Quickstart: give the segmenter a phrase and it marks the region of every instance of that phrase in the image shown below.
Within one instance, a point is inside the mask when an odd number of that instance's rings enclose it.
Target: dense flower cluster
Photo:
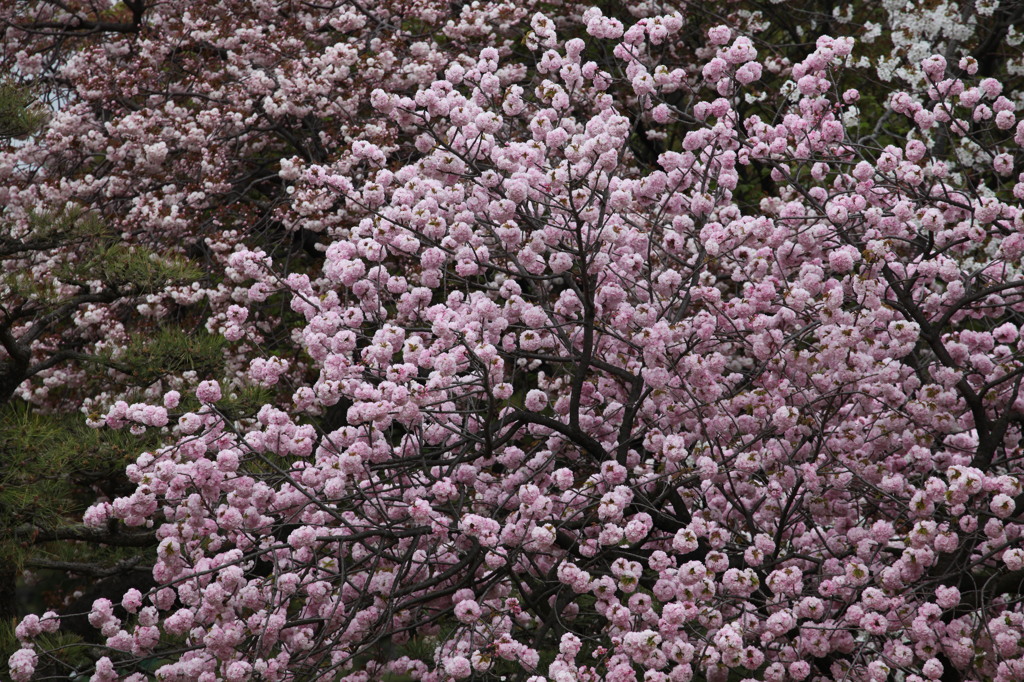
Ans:
[[[261,34],[255,21],[268,3],[252,3],[253,23],[225,37],[210,18],[181,17],[195,43],[188,64],[221,59],[237,73],[202,85],[216,102],[244,83],[249,113],[168,104],[161,119],[119,118],[121,144],[84,151],[130,161],[141,185],[132,188],[125,235],[200,235],[195,221],[215,195],[228,207],[250,172],[216,156],[230,152],[258,165],[264,149],[249,114],[278,131],[336,118],[349,122],[321,135],[319,150],[275,161],[287,199],[272,212],[290,230],[312,232],[320,260],[302,269],[237,226],[206,239],[214,282],[153,292],[140,315],[206,300],[207,328],[231,343],[222,377],[172,376],[133,399],[108,386],[87,403],[97,428],[163,429],[166,442],[127,467],[135,492],[91,507],[86,524],[154,528],[154,591],[98,600],[87,617],[104,647],[91,679],[142,681],[152,660],[160,680],[444,680],[503,675],[539,682],[722,680],[1020,680],[1024,675],[1022,438],[1024,362],[1024,122],[1016,119],[1024,94],[1011,88],[1020,57],[999,78],[983,73],[967,48],[975,33],[944,37],[929,9],[912,16],[908,33],[929,45],[887,85],[870,80],[891,62],[867,59],[874,37],[814,35],[798,57],[773,48],[770,18],[742,11],[714,20],[642,2],[631,17],[569,4],[558,16],[522,4],[468,4],[430,41],[405,40],[415,22],[434,26],[448,11],[417,3],[377,15],[357,3],[279,38]],[[25,164],[61,145],[110,143],[76,124],[107,91],[82,79],[75,100],[56,114],[47,138],[7,154]],[[108,174],[3,190],[14,207],[49,201],[129,191]],[[10,674],[27,681],[48,653],[33,642],[58,624],[54,613],[23,620]],[[68,60],[68,77],[128,48],[158,66],[170,58],[127,37]],[[233,415],[224,404],[246,385],[275,396],[250,418]],[[46,384],[25,382],[21,395],[45,404]],[[354,39],[316,45],[323,25]],[[109,334],[119,318],[102,308],[93,323]],[[21,52],[21,70],[43,67]],[[203,145],[213,129],[224,144]]]

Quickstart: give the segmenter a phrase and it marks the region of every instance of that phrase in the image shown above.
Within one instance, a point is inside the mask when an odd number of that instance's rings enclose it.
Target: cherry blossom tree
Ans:
[[[37,193],[83,204],[119,226],[126,244],[170,248],[206,267],[198,286],[167,285],[134,310],[162,320],[180,298],[226,344],[217,373],[170,372],[131,397],[113,381],[85,399],[88,382],[67,374],[94,427],[159,436],[126,470],[134,491],[90,506],[85,527],[154,533],[153,589],[95,601],[87,617],[98,640],[55,647],[59,614],[24,617],[9,668],[17,681],[76,671],[97,680],[440,680],[505,676],[531,680],[1017,680],[1024,676],[1021,531],[1024,316],[1024,122],[1019,122],[1021,58],[1011,3],[887,11],[907,21],[906,33],[879,37],[863,7],[823,14],[815,3],[774,8],[736,3],[722,12],[649,2],[617,15],[609,8],[494,5],[369,7],[218,3],[226,20],[137,3],[90,15],[87,7],[29,3],[37,11],[12,34],[40,37],[36,51],[10,50],[23,73],[61,72],[81,85],[56,118],[91,117],[96,130],[136,129],[123,154],[86,126],[10,153],[16,219]],[[111,98],[92,59],[157,64],[121,86],[197,73],[221,75],[181,79],[131,91],[152,119]],[[59,152],[84,139],[110,146],[82,158],[103,170],[83,175]],[[19,383],[18,398],[58,411],[69,405],[48,401],[39,381]],[[175,56],[144,40],[157,26],[186,46]],[[98,33],[115,36],[93,48],[63,53],[64,43]],[[238,395],[249,388],[266,391],[259,410],[238,410]],[[809,12],[816,36],[791,23],[783,9]],[[286,29],[272,39],[259,29],[273,12]]]
[[[223,282],[227,255],[241,241],[262,246],[290,271],[319,268],[315,216],[290,207],[285,186],[295,164],[339,158],[346,137],[387,134],[368,114],[369,83],[412,92],[446,61],[431,35],[453,20],[443,37],[454,51],[473,41],[489,44],[525,14],[500,3],[464,18],[447,4],[397,3],[371,11],[357,3],[304,7],[297,3],[220,3],[211,15],[209,3],[17,2],[0,7],[5,81],[2,100],[4,148],[0,151],[0,406],[19,455],[3,462],[2,540],[5,562],[0,574],[0,594],[11,595],[19,566],[74,568],[77,576],[110,575],[124,562],[69,561],[53,554],[68,540],[125,545],[156,544],[152,533],[82,528],[79,504],[53,514],[48,501],[116,496],[120,483],[112,473],[125,465],[121,443],[96,458],[80,456],[95,443],[82,441],[74,466],[60,443],[83,440],[77,424],[58,438],[34,439],[55,447],[29,447],[23,417],[49,432],[85,415],[95,421],[113,402],[127,400],[137,433],[164,427],[163,418],[144,407],[170,390],[193,388],[202,378],[234,374],[252,358],[273,352],[290,359],[290,381],[302,381],[304,368],[280,319],[281,300],[271,299],[241,345],[224,350],[242,311]],[[84,485],[85,491],[38,495],[31,482],[55,471]],[[275,399],[265,387],[247,386],[238,391],[233,413],[253,416],[261,403]],[[10,617],[16,600],[0,597],[0,620]],[[25,545],[38,546],[44,555],[25,558]]]

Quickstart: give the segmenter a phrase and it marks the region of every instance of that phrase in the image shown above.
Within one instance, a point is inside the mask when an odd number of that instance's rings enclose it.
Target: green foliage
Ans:
[[[222,336],[210,334],[202,329],[187,331],[179,327],[167,325],[154,330],[144,330],[134,335],[126,346],[107,353],[101,360],[132,376],[132,383],[141,386],[147,386],[165,377],[191,371],[204,378],[217,374],[223,363],[223,350],[226,343]]]
[[[436,635],[423,635],[417,634],[401,644],[396,644],[388,640],[380,645],[383,651],[368,652],[362,656],[357,658],[357,668],[363,664],[363,659],[369,659],[382,657],[393,660],[406,656],[414,660],[433,660],[438,645],[446,639],[459,627],[459,623],[449,617],[440,622],[440,632]],[[383,678],[385,682],[410,682],[413,678],[404,674],[388,673]]]
[[[46,115],[40,108],[35,98],[29,90],[8,81],[0,82],[0,138],[22,138],[30,135],[40,128],[45,121]]]
[[[143,246],[124,244],[96,213],[74,204],[59,211],[38,210],[28,217],[28,225],[0,225],[0,255],[29,257],[32,252],[49,252],[63,260],[55,268],[56,281],[51,277],[42,282],[27,268],[18,269],[10,268],[0,277],[0,282],[15,296],[27,299],[50,300],[57,298],[57,285],[61,283],[87,286],[89,282],[101,281],[105,287],[133,295],[152,293],[170,285],[194,282],[203,276],[203,271],[181,255],[161,255]]]
[[[121,243],[98,215],[78,206],[72,205],[60,211],[38,211],[30,215],[27,226],[0,225],[0,255],[29,257],[34,252],[50,252],[62,261],[53,270],[55,277],[38,278],[30,268],[8,267],[0,277],[0,284],[11,301],[17,299],[38,301],[52,307],[58,307],[66,301],[58,286],[70,284],[95,293],[95,282],[99,281],[113,295],[141,295],[158,291],[167,286],[195,281],[203,276],[202,270],[180,255],[160,255],[146,247]]]
[[[265,404],[271,404],[275,394],[269,389],[256,386],[248,386],[240,389],[227,396],[217,404],[218,409],[232,419],[239,419],[251,417]]]
[[[15,635],[16,619],[0,619],[0,675],[4,675],[8,673],[7,660],[11,654],[21,647]]]
[[[216,405],[216,409],[229,420],[252,419],[263,406],[272,402],[274,395],[273,390],[257,386],[248,386],[233,390],[225,395]],[[183,395],[176,411],[180,413],[199,410],[201,405],[193,394]],[[289,457],[279,457],[267,454],[268,457],[285,468],[290,468],[293,458]],[[217,376],[214,374],[207,374],[204,376]]]
[[[19,400],[0,405],[0,578],[12,581],[25,568],[49,561],[111,566],[137,555],[137,549],[64,541],[40,542],[38,534],[79,523],[82,513],[96,499],[97,490],[108,497],[125,493],[124,468],[141,450],[155,446],[160,436],[158,430],[136,436],[124,431],[88,428],[79,414],[43,414]],[[54,607],[73,590],[87,587],[92,578],[83,575],[75,582],[62,572],[43,571],[38,575],[39,584],[27,592],[17,588],[19,606],[3,604],[9,614],[14,609],[38,612]],[[86,648],[73,645],[81,641],[77,635],[62,632],[42,638],[36,642],[67,666],[87,666]],[[0,619],[0,679],[5,679],[5,664],[8,657],[19,646],[14,634],[15,619]],[[55,662],[47,658],[41,665]]]
[[[138,293],[150,293],[158,291],[168,285],[195,281],[202,277],[202,271],[184,258],[161,256],[145,247],[116,243],[102,246],[88,254],[86,259],[69,270],[69,277],[85,275],[101,280],[109,286],[121,289],[130,289]]]
[[[20,568],[34,550],[30,540],[18,531],[28,526],[49,530],[78,521],[82,513],[95,499],[93,488],[110,488],[123,478],[123,468],[144,448],[155,443],[156,434],[140,437],[122,431],[90,429],[85,425],[81,415],[41,414],[19,400],[0,407],[0,562]],[[64,543],[54,543],[54,558],[64,558],[62,551],[74,551],[81,561],[81,552]]]
[[[76,668],[85,668],[92,665],[94,661],[87,655],[88,649],[82,646],[83,641],[80,636],[66,632],[59,631],[51,634],[43,634],[36,638],[37,649],[46,652],[66,666]]]
[[[64,242],[87,240],[112,237],[109,229],[97,215],[80,206],[70,204],[62,210],[57,212],[47,211],[35,211],[28,217],[32,236],[38,239],[60,240]]]
[[[74,504],[70,482],[71,468],[77,466],[79,458],[76,446],[79,434],[64,423],[65,418],[36,415],[24,404],[15,402],[6,406],[0,414],[0,525],[0,561],[17,562],[23,557],[20,544],[13,541],[12,532],[18,525],[29,524],[45,528],[54,527],[73,510]]]
[[[54,252],[61,247],[73,247],[109,237],[107,229],[97,217],[81,208],[72,205],[60,212],[36,211],[29,216],[27,225],[15,226],[8,223],[0,223],[0,255],[27,258],[34,252]],[[7,296],[24,299],[47,300],[56,297],[56,283],[52,278],[43,279],[33,276],[33,272],[28,268],[7,267],[0,275],[0,282]]]

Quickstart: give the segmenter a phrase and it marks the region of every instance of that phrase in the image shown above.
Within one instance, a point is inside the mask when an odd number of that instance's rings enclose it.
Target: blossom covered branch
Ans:
[[[351,110],[314,113],[313,95],[339,59],[351,59],[335,77],[365,86],[368,118],[278,163],[289,229],[315,233],[307,266],[239,233],[208,241],[217,284],[194,288],[209,300],[207,328],[231,345],[220,377],[175,376],[133,403],[109,389],[96,428],[164,429],[165,439],[126,469],[135,492],[91,506],[85,524],[155,529],[154,590],[96,601],[88,617],[106,652],[88,670],[95,680],[141,680],[154,659],[160,680],[370,680],[396,674],[428,682],[503,674],[530,680],[827,680],[1020,679],[1024,674],[1021,529],[1024,319],[1024,123],[1016,120],[1022,94],[980,69],[964,35],[880,84],[853,37],[816,36],[799,59],[779,56],[769,25],[743,12],[714,20],[680,11],[640,11],[628,21],[594,8],[568,7],[562,16],[482,3],[445,23],[446,36],[474,50],[448,54],[444,42],[409,42],[405,74],[376,85],[350,67],[369,57],[343,41],[295,64],[316,72],[290,101],[283,73],[267,85],[262,112],[277,135]],[[17,680],[62,660],[34,641],[57,622],[55,614],[23,620],[11,669]],[[356,4],[328,22],[372,42],[411,25]],[[255,385],[273,396],[251,416],[227,409],[232,393]],[[209,36],[216,59],[233,60],[232,38]],[[491,16],[503,20],[485,42],[471,40]],[[262,169],[229,167],[255,186]],[[154,172],[169,152],[145,147]],[[184,292],[170,289],[154,297],[157,308]],[[225,179],[225,202],[240,192]]]

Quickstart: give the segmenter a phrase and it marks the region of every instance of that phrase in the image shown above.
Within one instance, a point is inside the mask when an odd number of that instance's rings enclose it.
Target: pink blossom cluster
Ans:
[[[343,13],[326,21],[367,40],[374,57],[345,41],[297,59],[291,74],[247,64],[245,87],[260,89],[261,115],[277,123],[351,114],[331,83],[355,78],[366,86],[370,121],[321,140],[322,156],[282,160],[291,226],[317,236],[315,265],[302,270],[235,235],[207,244],[222,279],[200,289],[211,305],[207,327],[231,344],[224,377],[175,376],[140,403],[112,400],[103,426],[163,429],[164,439],[126,469],[134,493],[90,507],[85,522],[154,528],[153,591],[93,603],[88,619],[102,645],[94,680],[140,679],[144,661],[159,659],[164,680],[375,680],[399,675],[430,682],[490,675],[568,681],[806,680],[1019,680],[1024,672],[1022,573],[1024,221],[1018,93],[965,58],[955,72],[937,49],[899,78],[924,90],[847,88],[863,67],[854,38],[821,36],[797,59],[774,57],[750,15],[702,23],[698,48],[686,45],[687,15],[640,8],[628,23],[593,7],[550,17],[531,5],[475,3],[440,29],[462,52],[413,40],[399,59],[382,38],[404,14]],[[33,640],[58,622],[50,615],[23,619],[9,669],[26,680],[40,663]],[[122,154],[141,173],[165,163],[174,146],[125,142]],[[275,396],[252,415],[232,414],[231,396],[251,384]],[[869,94],[901,135],[859,120]],[[252,26],[222,43],[228,59],[260,30]],[[229,136],[243,121],[208,113]],[[429,25],[436,10],[413,3]],[[144,130],[124,117],[127,138]]]

